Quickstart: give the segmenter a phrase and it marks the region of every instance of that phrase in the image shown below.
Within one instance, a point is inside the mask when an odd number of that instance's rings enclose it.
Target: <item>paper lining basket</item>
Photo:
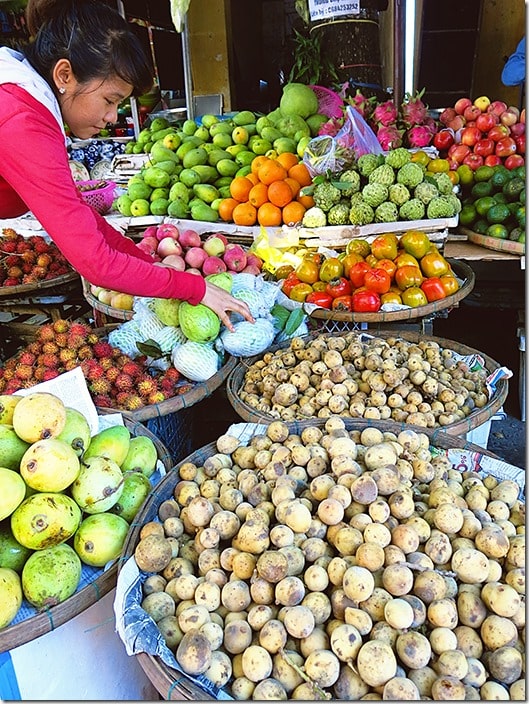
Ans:
[[[186,700],[199,701],[220,699],[217,690],[202,679],[195,680],[181,672],[170,667],[158,656],[139,651],[135,656],[147,676],[164,700]],[[158,509],[162,502],[172,497],[174,488],[179,480],[179,469],[185,462],[191,462],[201,467],[206,459],[217,451],[215,441],[197,450],[175,466],[158,485],[155,493],[149,497],[136,517],[135,524],[130,530],[124,545],[118,569],[132,556],[139,541],[141,528],[145,523],[157,519]],[[496,459],[496,455],[457,436],[449,434],[440,429],[431,429],[408,425],[406,427],[430,436],[433,447],[446,450],[460,448]],[[402,429],[400,424],[389,421],[381,421],[344,418],[345,425],[348,430],[361,430],[367,427],[375,427],[384,432],[398,433]],[[291,433],[297,433],[301,428],[298,423],[287,423]],[[310,425],[320,427],[324,425],[326,419],[314,419]]]
[[[11,650],[45,634],[50,633],[94,604],[115,587],[118,569],[118,560],[108,570],[98,569],[96,578],[63,602],[53,607],[45,609],[36,615],[0,630],[0,653]],[[144,435],[152,440],[157,450],[158,457],[167,472],[173,465],[170,454],[162,442],[142,424],[136,422],[123,413],[123,418],[125,425],[130,431],[132,436]],[[101,409],[97,412],[101,415],[109,412]],[[157,488],[153,488],[149,496],[153,495]]]
[[[247,368],[255,361],[262,358],[262,354],[240,362],[230,374],[227,381],[227,396],[237,414],[245,421],[260,423],[269,423],[275,419],[270,415],[254,409],[247,404],[240,400],[240,392],[244,383],[244,378]],[[507,396],[508,390],[508,380],[500,379],[496,386],[496,391],[485,406],[475,410],[463,420],[442,427],[442,430],[451,435],[464,435],[489,420],[502,406]],[[479,355],[484,359],[486,368],[489,374],[500,368],[500,364],[484,353],[455,341],[416,332],[399,330],[377,331],[373,335],[381,338],[398,337],[414,343],[424,340],[436,341],[442,348],[447,348],[462,355]],[[297,421],[298,427],[306,427],[314,424],[316,417]],[[270,350],[289,348],[290,342],[272,346]],[[318,337],[320,334],[325,335],[336,336],[343,333],[314,333],[306,339]],[[398,423],[400,428],[409,427],[407,423]],[[353,418],[353,422],[365,420]]]

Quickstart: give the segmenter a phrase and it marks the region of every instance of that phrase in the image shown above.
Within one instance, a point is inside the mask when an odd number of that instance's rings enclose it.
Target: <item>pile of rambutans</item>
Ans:
[[[50,323],[46,323],[39,328],[34,340],[30,342],[15,355],[4,362],[4,366],[0,368],[0,394],[11,394],[23,388],[29,388],[41,382],[49,380],[77,367],[81,367],[94,404],[98,407],[129,411],[134,411],[148,405],[154,405],[191,390],[193,384],[181,376],[173,366],[164,371],[150,368],[146,363],[148,358],[141,356],[133,359],[108,343],[96,330],[87,323],[60,319]]]
[[[4,287],[35,284],[41,281],[54,279],[73,271],[64,256],[53,242],[49,242],[43,237],[39,235],[24,237],[11,228],[4,228],[0,237],[0,286]]]

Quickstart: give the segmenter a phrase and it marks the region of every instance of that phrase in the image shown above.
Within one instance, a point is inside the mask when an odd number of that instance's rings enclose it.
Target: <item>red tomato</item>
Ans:
[[[398,268],[395,274],[395,281],[400,290],[404,290],[410,287],[416,286],[420,286],[424,278],[419,267],[411,265],[406,265]]]
[[[445,274],[440,277],[440,281],[442,285],[445,292],[446,296],[449,296],[455,293],[459,290],[459,284],[456,278],[451,274]]]
[[[354,288],[358,288],[364,284],[364,279],[367,272],[371,270],[371,266],[365,261],[361,261],[353,265],[349,272],[349,278]]]
[[[524,165],[525,161],[524,157],[520,154],[512,154],[506,158],[504,164],[505,167],[510,170]]]
[[[352,302],[352,296],[346,294],[332,299],[332,310],[341,311],[353,311]]]
[[[428,302],[431,302],[443,299],[446,297],[446,293],[440,278],[438,277],[429,277],[423,281],[420,287],[425,294]]]
[[[369,290],[381,294],[388,292],[391,285],[391,277],[383,268],[373,268],[365,274],[364,285]]]
[[[516,153],[517,148],[515,140],[511,136],[506,136],[496,142],[495,150],[495,154],[500,157],[507,157],[511,155]]]
[[[293,287],[302,282],[293,271],[283,280],[283,282],[281,287],[283,292],[286,296],[290,296],[290,293]]]
[[[323,291],[313,291],[306,296],[305,302],[314,304],[318,306],[326,309],[330,309],[333,301],[333,297],[329,294]]]
[[[446,128],[436,133],[433,138],[433,144],[439,151],[448,150],[454,143],[455,139],[453,130]]]
[[[391,279],[393,278],[397,267],[394,261],[387,259],[379,259],[374,266],[374,268],[380,268],[385,270],[389,275]]]
[[[397,256],[398,240],[396,236],[392,233],[386,233],[376,237],[371,244],[371,253],[378,259],[393,259]]]
[[[485,157],[492,154],[495,148],[495,144],[493,140],[489,138],[481,138],[474,146],[474,153],[480,156]],[[483,116],[487,115],[488,116],[493,113],[484,113]]]
[[[351,284],[348,278],[342,277],[338,277],[328,282],[324,291],[334,298],[344,295],[350,295],[352,291]]]
[[[363,290],[361,291],[355,291],[352,297],[352,310],[355,312],[376,312],[380,309],[381,301],[379,294],[372,291]]]

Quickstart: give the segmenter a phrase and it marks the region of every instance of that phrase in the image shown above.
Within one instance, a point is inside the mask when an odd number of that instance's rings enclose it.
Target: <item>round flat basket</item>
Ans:
[[[135,312],[132,310],[120,309],[101,302],[91,291],[89,282],[82,278],[82,283],[83,295],[88,304],[91,306],[94,311],[98,311],[107,317],[115,320],[124,321],[131,320]]]
[[[269,414],[256,410],[241,400],[240,396],[246,373],[252,363],[263,358],[259,356],[248,358],[238,364],[228,378],[226,389],[228,399],[237,414],[245,421],[260,423],[269,423],[276,419]],[[464,435],[486,422],[501,408],[507,396],[508,390],[508,379],[502,378],[497,382],[495,393],[484,406],[473,411],[464,419],[442,427],[443,431],[452,435]],[[488,375],[500,368],[500,364],[490,357],[479,351],[455,341],[443,338],[425,335],[415,331],[385,330],[375,332],[373,336],[379,338],[386,338],[391,337],[404,339],[412,343],[428,340],[438,343],[439,347],[449,349],[461,355],[477,355],[482,356]],[[333,337],[341,335],[361,335],[360,331],[347,333],[314,333],[305,339],[312,339],[318,337]],[[312,418],[295,420],[298,426],[305,427],[313,425],[317,418]],[[288,348],[291,342],[271,347],[269,351]],[[409,427],[406,423],[402,423],[402,427]],[[365,419],[359,418],[360,423]],[[353,423],[358,419],[353,418]],[[371,334],[367,331],[363,334]]]
[[[448,258],[449,262],[457,278],[461,280],[462,284],[457,292],[443,299],[421,306],[393,311],[381,311],[374,313],[358,313],[335,311],[318,308],[310,312],[310,317],[318,320],[339,321],[354,323],[360,322],[375,323],[381,323],[411,320],[426,317],[448,308],[452,308],[472,292],[475,284],[475,275],[471,267],[464,262]]]
[[[199,701],[221,699],[218,694],[226,691],[217,689],[202,675],[193,679],[181,671],[167,665],[160,656],[145,651],[137,652],[135,656],[146,675],[164,700],[190,700]],[[128,560],[132,558],[139,541],[142,526],[151,521],[158,521],[158,509],[164,501],[174,498],[174,488],[180,480],[179,471],[183,464],[192,463],[201,468],[207,459],[217,452],[216,442],[212,442],[197,450],[175,466],[157,486],[157,491],[150,496],[137,514],[134,525],[128,533],[119,562],[118,573],[118,586],[121,578],[121,571]],[[409,425],[405,427],[428,435],[432,446],[441,450],[460,449],[496,458],[494,454],[457,436],[450,435],[438,429],[427,429]],[[344,422],[346,430],[361,430],[374,427],[384,432],[400,433],[401,425],[390,421],[380,421],[344,418]],[[147,621],[142,621],[142,633],[147,633],[152,626],[152,633],[145,638],[154,645],[157,627],[149,616]],[[318,418],[311,421],[312,426],[322,427],[327,419]],[[296,434],[300,428],[297,423],[287,424],[291,434]],[[141,585],[133,599],[135,609],[141,598]],[[140,583],[142,584],[150,573],[140,572]],[[131,613],[127,606],[127,613]]]
[[[15,286],[6,286],[0,287],[0,298],[12,298],[15,296],[30,296],[39,293],[43,291],[47,294],[51,294],[50,289],[55,289],[68,288],[67,285],[79,280],[79,274],[75,270],[52,279],[47,279],[30,284],[23,284]]]
[[[54,630],[87,609],[104,596],[115,587],[118,569],[117,561],[108,569],[89,567],[83,564],[83,573],[80,585],[76,593],[58,605],[48,608],[30,617],[12,624],[0,631],[0,653],[11,650]],[[149,437],[153,442],[157,450],[158,458],[163,464],[166,471],[170,470],[173,464],[168,450],[157,437],[142,425],[137,423],[123,414],[124,425],[130,430],[132,436],[143,435]],[[100,416],[109,411],[99,411]],[[157,489],[153,489],[150,495],[152,496]]]
[[[464,227],[460,227],[459,229],[462,233],[466,234],[469,241],[490,250],[498,251],[510,254],[521,256],[525,253],[525,243],[523,243],[506,239],[501,239],[477,233]]]

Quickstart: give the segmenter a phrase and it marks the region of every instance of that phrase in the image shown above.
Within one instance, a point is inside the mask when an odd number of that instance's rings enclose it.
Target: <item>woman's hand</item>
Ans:
[[[206,291],[201,303],[205,305],[215,312],[219,317],[222,323],[232,332],[235,330],[229,316],[229,312],[232,311],[241,314],[244,318],[250,322],[255,322],[246,303],[233,297],[225,290],[207,281],[206,282]]]

